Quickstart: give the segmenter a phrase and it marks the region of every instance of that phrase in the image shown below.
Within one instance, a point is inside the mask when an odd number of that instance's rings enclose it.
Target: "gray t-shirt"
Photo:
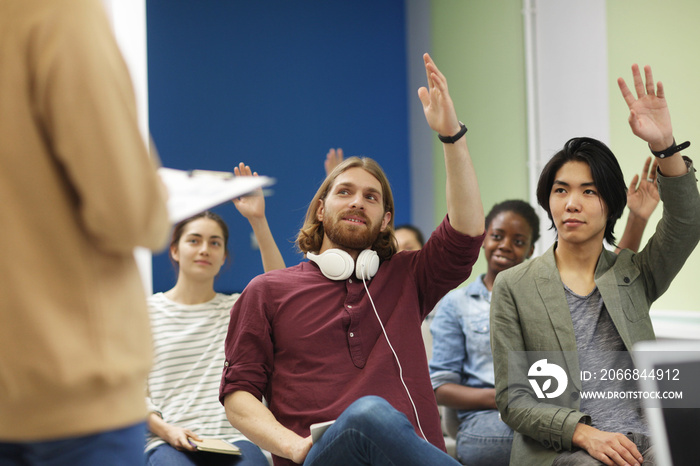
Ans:
[[[579,358],[580,370],[596,374],[587,380],[582,380],[582,391],[587,393],[600,392],[625,392],[636,390],[635,382],[622,380],[602,380],[603,376],[602,369],[633,369],[633,363],[615,326],[606,308],[597,286],[588,296],[581,296],[564,286],[573,324]],[[580,410],[591,416],[593,426],[604,431],[625,433],[632,432],[648,434],[648,429],[644,418],[640,400],[629,397],[620,399],[610,399],[581,397]]]

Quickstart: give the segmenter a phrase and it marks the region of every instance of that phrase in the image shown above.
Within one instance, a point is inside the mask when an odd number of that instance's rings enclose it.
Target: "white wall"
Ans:
[[[111,23],[117,40],[130,72],[135,91],[139,120],[139,124],[145,143],[149,144],[150,139],[148,125],[148,100],[146,12],[146,0],[102,0]],[[152,276],[151,253],[146,249],[138,248],[135,253],[146,292],[151,295],[152,289]]]
[[[537,205],[535,192],[540,172],[551,156],[561,148],[563,143],[573,137],[584,135],[598,139],[609,144],[609,113],[606,8],[605,0],[523,0],[524,29],[525,35],[528,112],[528,141],[530,181],[529,186],[531,204]],[[534,255],[541,255],[553,242],[556,234],[548,228],[551,224],[544,210],[538,207],[541,220],[541,236]]]

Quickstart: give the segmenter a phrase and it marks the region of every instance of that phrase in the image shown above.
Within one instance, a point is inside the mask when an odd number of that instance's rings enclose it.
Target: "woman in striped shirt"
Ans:
[[[178,280],[171,290],[151,296],[149,302],[154,348],[154,365],[148,379],[149,431],[146,446],[146,461],[148,465],[267,465],[268,461],[260,449],[231,426],[218,399],[218,391],[224,359],[224,341],[228,327],[231,309],[239,294],[227,295],[214,291],[214,280],[228,257],[228,227],[221,217],[211,212],[204,212],[181,222],[175,226],[170,247],[171,259],[178,269]],[[250,222],[259,244],[265,271],[284,267],[284,262],[270,231],[265,215],[264,199],[261,193],[234,200],[237,209]],[[191,441],[208,437],[219,438],[235,444],[241,451],[241,457],[198,451]],[[251,175],[250,167],[241,164],[233,170],[236,175]]]

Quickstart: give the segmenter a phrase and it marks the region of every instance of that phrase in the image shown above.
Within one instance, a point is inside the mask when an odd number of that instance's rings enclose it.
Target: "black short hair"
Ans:
[[[568,140],[563,148],[552,157],[541,172],[537,188],[537,197],[539,205],[547,212],[549,218],[552,222],[551,228],[555,228],[549,205],[550,196],[556,174],[564,164],[573,161],[584,162],[589,166],[596,188],[607,209],[608,216],[605,231],[605,240],[611,245],[616,245],[613,232],[616,221],[620,218],[626,205],[626,185],[622,171],[616,158],[610,149],[602,142],[593,138],[579,137]]]
[[[415,236],[422,248],[424,245],[424,238],[422,233],[416,226],[409,224],[404,224],[396,227],[395,227],[394,231],[396,231],[400,229],[405,229],[411,231]]]
[[[490,210],[485,219],[485,229],[487,230],[495,217],[502,212],[513,212],[521,216],[529,225],[531,229],[531,245],[534,245],[539,238],[539,218],[534,209],[529,203],[521,200],[508,200],[495,204]]]

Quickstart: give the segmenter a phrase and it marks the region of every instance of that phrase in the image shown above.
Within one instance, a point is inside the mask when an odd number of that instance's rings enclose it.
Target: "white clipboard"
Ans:
[[[256,190],[274,183],[274,179],[263,176],[236,176],[229,172],[218,172],[202,170],[186,171],[162,167],[158,169],[159,176],[166,186],[169,196],[167,203],[169,218],[173,224],[199,213]]]

